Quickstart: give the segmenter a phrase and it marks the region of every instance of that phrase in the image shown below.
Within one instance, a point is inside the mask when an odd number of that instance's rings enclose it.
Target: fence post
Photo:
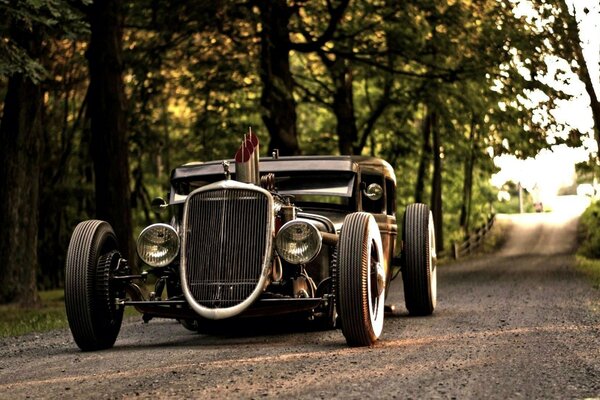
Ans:
[[[455,241],[452,242],[452,255],[455,260],[460,258],[461,254],[470,254],[475,252],[483,243],[487,234],[492,228],[495,221],[495,214],[491,214],[487,222],[477,229],[470,234],[465,237],[463,242],[459,243]]]

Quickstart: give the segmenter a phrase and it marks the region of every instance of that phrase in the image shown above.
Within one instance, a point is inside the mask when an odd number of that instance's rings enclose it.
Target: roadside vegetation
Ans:
[[[22,335],[35,332],[37,333],[44,332],[56,329],[66,329],[68,326],[64,302],[64,293],[63,289],[39,291],[40,301],[37,305],[29,307],[24,307],[17,304],[10,304],[0,305],[0,338]],[[140,314],[132,308],[126,308],[124,317],[139,316]]]
[[[510,225],[506,222],[508,221],[496,219],[492,228],[485,238],[480,251],[485,254],[492,253],[500,249],[506,242],[509,233]]]
[[[488,181],[497,170],[492,158],[505,153],[523,159],[555,144],[579,145],[584,138],[600,135],[572,130],[568,139],[550,139],[547,135],[557,123],[550,111],[556,102],[571,97],[548,83],[549,75],[570,81],[571,72],[589,88],[593,88],[582,54],[577,22],[595,14],[588,4],[534,0],[527,16],[513,0],[368,2],[332,1],[212,1],[190,2],[148,1],[0,1],[0,166],[0,211],[0,226],[12,235],[0,235],[0,304],[34,305],[38,300],[38,291],[63,287],[65,255],[73,228],[82,220],[96,218],[110,222],[125,253],[132,248],[133,233],[152,222],[166,222],[152,211],[151,198],[167,194],[169,170],[185,162],[230,159],[249,126],[261,139],[261,154],[268,156],[277,148],[280,155],[368,155],[386,159],[396,170],[398,214],[411,202],[427,202],[433,211],[439,250],[448,249],[451,241],[469,234],[489,217],[496,201],[496,191]],[[553,73],[546,63],[550,56],[564,61],[561,73]]]
[[[593,287],[600,290],[600,260],[596,259],[591,259],[579,256],[577,258],[577,266],[579,270],[580,270],[590,277]]]
[[[68,324],[66,317],[64,305],[64,295],[63,290],[40,291],[40,305],[34,308],[22,308],[14,304],[0,305],[0,337],[17,336],[32,332],[45,332],[53,329],[66,328]]]
[[[596,201],[590,205],[582,215],[579,222],[578,233],[580,246],[578,250],[577,265],[580,270],[590,277],[595,288],[600,289],[600,231],[597,226],[600,226],[600,202]]]

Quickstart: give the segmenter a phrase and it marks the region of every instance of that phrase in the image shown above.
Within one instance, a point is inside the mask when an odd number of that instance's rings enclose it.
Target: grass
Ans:
[[[507,239],[510,226],[505,221],[496,219],[493,226],[484,239],[483,243],[479,251],[486,254],[494,252],[500,249],[505,243]]]
[[[68,327],[68,322],[65,309],[64,300],[64,293],[63,289],[58,289],[54,290],[39,292],[41,303],[35,308],[23,308],[14,304],[0,305],[0,338],[14,336],[18,336],[34,332],[44,332],[56,329],[64,329]],[[125,317],[141,315],[131,307],[125,308]]]
[[[581,271],[588,276],[591,281],[594,288],[600,289],[600,260],[596,259],[591,259],[581,256],[576,256],[577,264],[577,268]]]
[[[37,308],[25,309],[13,304],[4,305],[0,305],[0,337],[17,336],[32,332],[43,332],[55,329],[66,328],[68,324],[65,311],[64,302],[64,293],[62,289],[56,290],[40,292],[41,303]]]
[[[64,304],[64,293],[62,289],[40,292],[41,304],[35,309],[23,309],[16,305],[0,305],[0,337],[17,336],[33,332],[43,332],[55,329],[63,329],[68,327]],[[494,226],[485,239],[484,244],[478,252],[489,253],[501,247],[507,236],[508,225],[497,220]],[[586,274],[590,279],[594,288],[600,289],[600,260],[587,258],[578,254],[577,258],[577,268]],[[126,316],[140,315],[132,308],[126,308]]]
[[[581,216],[579,220],[578,231],[578,240],[580,244],[577,254],[577,268],[586,274],[590,279],[594,288],[600,289],[600,232],[597,228],[600,223],[600,201],[595,201],[589,206]]]

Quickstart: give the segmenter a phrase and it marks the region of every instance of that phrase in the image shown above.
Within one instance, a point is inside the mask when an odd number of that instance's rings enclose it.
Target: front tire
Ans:
[[[411,315],[420,316],[431,315],[436,307],[437,297],[437,270],[436,265],[437,261],[435,237],[435,233],[432,215],[427,204],[410,204],[404,213],[403,233],[402,274],[406,307]]]
[[[112,228],[107,222],[96,220],[88,220],[78,224],[72,235],[67,254],[65,273],[65,300],[66,312],[73,338],[80,349],[84,351],[89,351],[105,349],[113,346],[120,330],[123,314],[123,309],[115,304],[115,298],[122,298],[124,294],[122,288],[117,288],[111,279],[111,275],[115,270],[121,257],[118,248],[117,240]]]
[[[186,329],[192,332],[198,333],[200,329],[200,323],[198,320],[192,319],[179,319],[178,322]]]
[[[338,291],[337,289],[339,315],[343,333],[349,346],[369,346],[374,344],[382,332],[384,316],[385,282],[385,274],[383,268],[383,257],[381,237],[378,227],[374,219],[369,213],[358,212],[348,215],[345,219],[340,235],[338,251]]]

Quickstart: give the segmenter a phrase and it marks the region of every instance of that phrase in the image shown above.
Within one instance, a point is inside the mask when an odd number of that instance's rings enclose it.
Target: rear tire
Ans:
[[[117,288],[111,279],[111,275],[117,267],[121,254],[117,251],[118,246],[116,237],[112,228],[107,222],[96,220],[88,220],[78,224],[72,235],[67,254],[65,273],[65,300],[66,312],[73,338],[81,350],[86,351],[100,350],[112,347],[118,335],[121,326],[123,314],[123,307],[118,307],[115,303],[115,299],[124,297],[123,288]]]
[[[343,333],[349,346],[369,346],[374,344],[382,332],[384,316],[385,282],[385,274],[383,268],[383,257],[381,237],[378,227],[374,219],[369,213],[358,212],[348,215],[345,219],[340,235],[338,247],[338,286],[337,291],[339,316]]]
[[[433,218],[428,206],[424,204],[412,204],[407,207],[404,215],[403,234],[402,269],[402,274],[406,307],[411,315],[420,316],[431,315],[436,307],[437,297],[437,270],[436,266],[437,260]]]

